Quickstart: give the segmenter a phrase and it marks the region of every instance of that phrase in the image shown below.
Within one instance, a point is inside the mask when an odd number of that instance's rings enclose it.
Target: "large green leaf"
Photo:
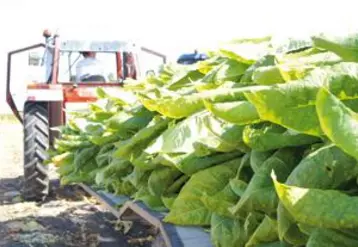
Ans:
[[[147,170],[153,170],[161,166],[162,165],[156,162],[155,161],[156,155],[150,154],[147,153],[143,151],[140,155],[131,161],[133,166],[134,166],[144,171]]]
[[[267,216],[266,215],[264,219],[259,226],[251,236],[249,240],[246,244],[245,247],[254,247],[262,243],[270,243],[275,241],[278,240],[277,229],[277,224],[276,220],[272,219]]]
[[[256,90],[252,90],[244,93],[247,98],[256,108],[259,114],[260,118],[306,134],[318,136],[324,135],[318,119],[315,106],[316,100],[316,96],[319,89],[326,85],[336,96],[343,100],[349,100],[357,98],[358,90],[358,64],[354,63],[338,63],[340,64],[315,69],[304,79],[291,82],[287,84],[279,84],[272,86],[262,87]]]
[[[235,125],[231,128],[227,128],[225,132],[220,134],[218,133],[214,133],[211,135],[196,140],[193,144],[194,150],[194,154],[199,157],[207,156],[212,154],[219,153],[224,153],[241,151],[244,152],[248,151],[249,149],[242,140],[242,133],[243,127]]]
[[[270,85],[274,84],[283,83],[303,78],[312,70],[316,68],[314,65],[298,64],[280,64],[278,65],[274,65],[263,67],[258,68],[254,71],[253,75],[253,79],[254,83],[262,85]]]
[[[196,87],[200,90],[210,89],[215,88],[220,85],[225,81],[239,81],[240,78],[245,72],[248,67],[248,65],[238,61],[231,59],[226,58],[222,63],[216,66],[203,77],[200,82]]]
[[[117,179],[113,178],[112,180],[106,180],[108,181],[107,185],[110,181],[111,182],[110,185],[114,191],[113,193],[116,195],[125,195],[131,197],[137,192],[137,190],[130,181],[121,181]]]
[[[326,51],[316,48],[312,48],[301,52],[290,54],[288,54],[280,58],[278,62],[280,64],[284,64],[291,65],[295,66],[304,64],[313,66],[317,67],[327,65],[333,65],[337,63],[342,62],[342,60],[339,56],[332,52]]]
[[[64,152],[60,154],[55,153],[52,157],[51,155],[50,162],[53,164],[57,167],[66,164],[72,165],[72,164],[74,160],[74,153],[72,152]]]
[[[239,178],[233,178],[235,179],[231,179],[229,184],[231,189],[237,196],[242,197],[242,196],[247,188],[247,183],[243,181],[238,179]]]
[[[247,241],[248,240],[249,240],[256,230],[260,225],[262,222],[265,216],[264,214],[256,212],[250,212],[247,216],[244,222],[244,227]]]
[[[209,58],[205,60],[197,62],[196,64],[197,68],[201,73],[206,74],[208,73],[216,66],[227,60],[227,58],[225,57],[223,57],[217,54],[212,55],[214,56],[209,56]]]
[[[324,132],[331,141],[341,148],[346,152],[357,159],[358,159],[358,114],[354,112],[343,104],[340,100],[325,89],[322,88],[317,95],[317,107],[316,107],[319,118],[320,123]]]
[[[234,218],[230,211],[229,212],[229,208],[235,205],[239,198],[234,192],[231,188],[230,184],[227,184],[223,190],[219,192],[212,196],[205,194],[201,197],[201,199],[204,204],[209,211],[222,216]]]
[[[310,236],[306,244],[307,247],[326,247],[324,246],[331,247],[339,246],[346,247],[350,247],[357,246],[358,244],[357,232],[356,229],[352,230],[348,229],[342,229],[340,230],[323,228],[319,228],[304,226],[305,230]]]
[[[182,225],[210,225],[211,216],[212,214],[205,206],[201,199],[203,195],[211,196],[224,189],[229,182],[229,179],[234,176],[237,169],[240,164],[240,159],[236,159],[226,163],[209,168],[198,172],[191,176],[190,180],[185,185],[180,192],[179,196],[175,200],[169,213],[164,219],[163,221]]]
[[[278,182],[274,174],[271,175],[274,182],[276,192],[283,205],[294,218],[297,222],[313,226],[324,228],[340,229],[341,228],[354,228],[358,227],[358,216],[356,213],[358,209],[358,201],[356,197],[349,196],[336,190],[328,190],[304,188],[304,187],[291,186]]]
[[[136,188],[146,187],[146,191],[148,191],[148,181],[152,171],[144,171],[136,167],[135,166],[131,173],[126,176],[127,177],[122,178],[122,181],[127,181],[129,182]]]
[[[93,146],[91,147],[85,148],[77,150],[76,154],[75,152],[74,163],[74,167],[77,169],[79,169],[87,165],[92,159],[94,160],[96,156],[100,149],[98,146]]]
[[[253,84],[253,74],[255,70],[259,68],[277,64],[276,63],[276,57],[273,55],[267,55],[265,56],[264,56],[258,60],[247,69],[245,73],[240,80],[241,83],[251,85],[249,84]]]
[[[160,196],[156,196],[151,194],[146,187],[147,186],[144,186],[139,189],[139,190],[135,195],[134,199],[139,201],[143,201],[149,208],[158,211],[166,211],[165,205],[164,204]]]
[[[181,156],[177,159],[173,160],[175,167],[185,174],[187,175],[191,175],[201,170],[220,164],[227,161],[235,159],[242,156],[242,152],[240,151],[234,151],[236,152],[224,153],[216,153],[209,155],[201,157],[196,156],[194,153],[186,155]]]
[[[143,128],[152,120],[154,114],[142,106],[136,106],[127,111],[121,111],[116,114],[112,117],[106,121],[107,128],[117,131],[120,134],[125,137],[129,136]]]
[[[346,61],[350,61],[357,62],[358,60],[358,34],[356,33],[351,33],[343,36],[341,35],[335,35],[323,34],[324,33],[312,36],[312,40],[314,44],[316,47],[325,49],[331,51],[335,53],[341,57]]]
[[[151,141],[160,135],[167,127],[170,120],[164,118],[156,117],[144,128],[137,132],[134,136],[127,140],[118,142],[115,144],[117,148],[114,153],[114,157],[120,157],[128,159],[132,159],[133,157],[137,157],[142,151],[144,149],[149,145]]]
[[[178,119],[189,116],[192,114],[204,109],[204,105],[201,99],[196,95],[190,95],[185,97],[180,95],[175,96],[168,98],[151,99],[146,97],[143,95],[139,97],[143,105],[148,109],[152,111],[158,111],[161,115],[166,116],[172,118]]]
[[[239,247],[244,247],[246,240],[246,235],[244,227],[244,223],[238,219],[233,219],[229,217],[222,216],[214,213],[211,218],[211,240],[215,247],[233,247],[231,246]]]
[[[283,84],[279,86],[267,87],[266,89],[258,90],[255,92],[246,93],[246,96],[251,103],[255,106],[261,119],[269,121],[283,126],[292,129],[305,133],[313,135],[319,135],[322,133],[319,126],[319,122],[316,116],[315,105],[311,103],[315,98],[319,85],[316,84],[320,81],[315,81],[311,82],[307,81],[297,81],[287,84]]]
[[[339,56],[332,52],[326,51],[321,49],[315,48],[307,48],[297,52],[276,56],[276,64],[272,64],[268,67],[268,71],[270,71],[281,74],[279,76],[285,81],[287,81],[299,79],[306,75],[308,72],[317,67],[328,65],[333,65],[337,63],[342,62],[342,60]],[[274,82],[271,78],[266,78],[270,81]],[[281,83],[278,80],[276,83]],[[262,68],[258,69],[259,72]],[[266,80],[263,76],[262,79]]]
[[[161,135],[147,148],[146,147],[146,152],[151,154],[158,153],[189,153],[194,151],[193,143],[199,138],[209,135],[210,130],[207,125],[207,121],[204,121],[210,116],[208,112],[203,111],[193,115],[180,122],[173,126],[171,126]]]
[[[274,241],[276,242],[266,243],[262,243],[255,246],[256,247],[292,247],[292,245],[288,244],[289,243],[278,241]]]
[[[289,185],[302,186],[310,188],[329,189],[335,189],[358,175],[358,168],[357,163],[354,158],[349,156],[334,145],[327,145],[309,154],[299,163],[286,180],[286,184]],[[289,242],[297,244],[302,242],[305,238],[300,231],[296,224],[297,223],[287,211],[280,202],[278,209],[278,226],[280,238],[283,238]]]
[[[244,193],[237,204],[231,208],[231,212],[236,215],[242,214],[244,212],[252,212],[256,211],[260,212],[264,212],[269,215],[275,214],[278,203],[278,199],[275,193],[273,184],[270,175],[273,168],[281,179],[286,179],[299,160],[301,151],[293,148],[279,149],[275,154],[265,161],[265,164],[263,164],[250,181]]]
[[[89,136],[89,138],[88,138],[93,144],[98,145],[104,145],[112,143],[120,140],[123,136],[122,134],[110,132],[105,132],[100,136]]]
[[[87,160],[86,164],[84,166],[80,167],[75,167],[76,169],[71,172],[67,171],[65,176],[61,177],[61,184],[70,184],[75,183],[73,184],[80,183],[90,184],[94,183],[95,176],[97,172],[99,169],[94,158],[91,159]]]
[[[259,116],[253,104],[247,101],[226,102],[220,103],[210,103],[209,101],[205,101],[205,105],[208,110],[212,112],[215,116],[224,120],[228,122],[242,125],[245,124],[259,122],[260,120]]]
[[[161,199],[163,203],[167,209],[171,209],[172,206],[174,202],[178,195],[179,194],[172,194],[170,195],[162,196]]]
[[[254,88],[247,87],[242,88],[220,88],[213,90],[208,90],[198,93],[193,93],[188,95],[172,94],[171,96],[150,98],[148,95],[141,94],[138,96],[142,103],[148,110],[153,111],[159,112],[161,115],[176,119],[187,117],[191,115],[204,109],[205,107],[203,101],[204,100],[216,103],[219,102],[225,102],[241,100],[246,100],[244,92],[255,89],[260,89],[256,87]]]
[[[210,112],[202,111],[189,117],[164,131],[145,151],[150,154],[159,153],[191,153],[195,151],[200,151],[199,148],[204,148],[205,154],[209,151],[227,152],[232,151],[239,147],[242,140],[240,136],[242,129],[232,124],[227,123],[214,117]],[[233,130],[239,135],[236,135],[237,139],[231,138],[228,134],[229,132],[234,134]]]
[[[269,123],[259,123],[261,124],[247,125],[245,128],[243,134],[243,139],[246,145],[254,150],[262,152],[273,150],[286,147],[296,147],[309,144],[321,141],[316,137],[300,133],[296,131],[290,130],[278,125]]]
[[[101,147],[100,150],[97,155],[95,159],[96,159],[97,165],[100,167],[102,167],[106,165],[111,162],[112,158],[112,154],[114,149],[114,144],[110,143],[111,144],[106,144]]]
[[[180,171],[174,168],[166,167],[162,167],[154,170],[149,177],[148,182],[148,191],[153,195],[157,196],[161,196],[164,192],[175,180],[177,178],[182,174]]]
[[[241,180],[246,183],[248,183],[251,179],[254,173],[251,168],[250,163],[250,152],[247,152],[242,158],[240,166],[238,170],[235,178],[239,180]]]
[[[87,137],[86,139],[78,140],[71,140],[59,139],[55,140],[54,148],[60,152],[75,151],[82,148],[88,148],[92,146],[94,144],[87,140]]]
[[[110,88],[96,87],[96,91],[98,98],[103,99],[109,100],[109,103],[113,103],[115,105],[121,105],[119,106],[126,105],[131,105],[135,104],[137,100],[134,94],[125,90],[123,90],[123,88],[118,87],[114,89],[115,88]]]
[[[205,75],[204,74],[197,70],[193,70],[190,66],[188,69],[190,71],[184,71],[178,74],[174,75],[174,76],[169,83],[167,83],[166,87],[171,90],[175,90],[185,88],[183,87],[193,86],[193,82],[203,77]]]
[[[271,42],[270,42],[273,49],[276,53],[287,54],[287,53],[292,54],[299,53],[303,53],[302,51],[310,50],[311,46],[312,46],[312,42],[309,36],[276,36],[272,37]]]
[[[106,186],[112,181],[111,179],[113,178],[117,180],[129,174],[133,169],[130,162],[123,159],[117,158],[116,158],[112,160],[110,164],[106,166],[98,172],[97,172],[95,180],[96,184]]]
[[[169,187],[165,188],[165,193],[168,194],[179,193],[181,189],[184,185],[189,179],[190,177],[186,175],[183,174],[183,175],[176,179]]]
[[[264,37],[262,38],[244,39],[234,40],[228,43],[221,45],[223,46],[219,49],[219,53],[224,56],[231,58],[243,63],[249,64],[253,64],[263,56],[267,54],[269,50],[271,37]]]
[[[353,158],[334,145],[330,144],[322,147],[306,156],[297,166],[292,172],[286,180],[286,185],[305,186],[311,188],[330,189],[337,188],[348,181],[355,178],[358,174],[358,168],[357,161]]]
[[[64,177],[72,173],[73,171],[74,173],[74,169],[75,169],[72,163],[73,162],[68,162],[61,164],[56,170],[56,172],[61,176],[59,177]]]
[[[252,150],[250,154],[250,165],[253,171],[256,173],[264,163],[274,152],[274,150],[262,152],[260,151]]]

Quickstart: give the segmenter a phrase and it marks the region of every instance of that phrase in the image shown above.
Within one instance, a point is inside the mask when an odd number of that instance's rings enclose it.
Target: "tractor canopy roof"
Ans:
[[[114,40],[112,41],[106,41],[86,40],[61,40],[59,49],[62,51],[73,52],[91,51],[98,52],[134,52],[136,49],[137,51],[137,47],[134,43],[130,42]]]

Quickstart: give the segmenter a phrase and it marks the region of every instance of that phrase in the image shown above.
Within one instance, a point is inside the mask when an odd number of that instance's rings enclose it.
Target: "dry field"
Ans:
[[[132,237],[129,235],[140,237],[140,230],[126,235],[114,229],[115,218],[95,203],[93,199],[86,196],[80,189],[75,186],[60,188],[56,182],[56,175],[52,175],[53,183],[53,193],[46,203],[38,204],[31,202],[24,202],[21,197],[22,181],[22,157],[23,153],[22,144],[23,137],[22,132],[22,126],[13,119],[8,117],[0,117],[0,158],[1,162],[0,167],[0,247],[51,246],[74,246],[78,247],[105,246],[137,246],[135,244],[128,245],[127,240]]]

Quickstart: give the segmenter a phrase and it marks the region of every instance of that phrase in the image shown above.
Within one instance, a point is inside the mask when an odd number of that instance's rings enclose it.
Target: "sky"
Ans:
[[[4,82],[0,84],[0,113],[8,110],[5,99],[6,61],[6,52],[43,41],[42,34],[43,29],[57,30],[63,39],[99,39],[134,40],[146,46],[166,54],[171,58],[175,58],[183,52],[191,52],[195,48],[203,48],[212,47],[220,42],[242,37],[256,37],[268,35],[304,35],[317,32],[328,32],[341,33],[358,30],[358,22],[357,7],[353,0],[302,0],[298,1],[284,0],[194,0],[96,0],[2,0],[0,4],[0,29],[1,33],[0,50],[0,78]],[[26,86],[24,80],[16,83]]]

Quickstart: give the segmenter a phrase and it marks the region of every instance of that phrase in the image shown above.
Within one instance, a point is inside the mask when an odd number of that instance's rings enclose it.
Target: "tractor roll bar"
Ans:
[[[166,63],[167,61],[167,59],[165,55],[158,52],[157,52],[145,47],[141,47],[141,50],[149,53],[160,57],[163,58],[163,62]]]
[[[12,111],[18,120],[22,123],[23,123],[23,121],[17,108],[12,95],[11,92],[10,86],[11,80],[10,76],[11,74],[11,61],[12,55],[23,52],[29,50],[41,47],[45,47],[46,45],[43,43],[39,43],[37,44],[19,49],[12,51],[8,53],[7,64],[7,69],[6,88],[6,100]]]

